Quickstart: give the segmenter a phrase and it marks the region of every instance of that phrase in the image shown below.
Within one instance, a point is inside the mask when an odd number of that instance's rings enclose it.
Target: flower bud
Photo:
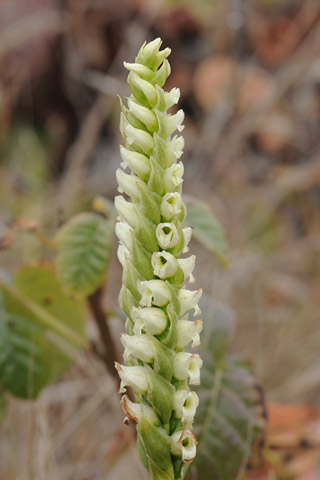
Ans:
[[[182,162],[178,162],[180,163],[175,163],[170,167],[165,170],[164,177],[164,184],[167,191],[170,192],[174,191],[181,185],[183,181],[183,177],[184,169]]]
[[[196,455],[196,449],[197,441],[195,435],[193,431],[189,429],[185,429],[182,431],[178,431],[173,433],[170,438],[171,449],[171,453],[176,456],[181,457],[183,462],[188,463],[192,462]]]
[[[162,279],[166,279],[172,277],[176,272],[178,268],[178,264],[176,259],[171,253],[164,251],[160,252],[155,252],[152,256],[151,260],[154,274],[155,275]]]
[[[192,235],[192,227],[185,227],[182,229],[184,240],[184,247],[182,253],[187,253],[189,250],[188,245],[191,239]]]
[[[157,226],[156,231],[157,240],[159,244],[159,246],[163,249],[167,249],[175,247],[179,242],[179,234],[176,225],[172,222],[170,223],[161,223]]]
[[[166,315],[162,309],[156,307],[152,307],[146,308],[132,308],[131,315],[134,322],[134,326],[133,330],[135,334],[141,334],[143,331],[148,334],[153,335],[158,335],[162,333],[166,328],[168,320]]]
[[[201,312],[200,307],[199,309],[198,303],[202,294],[202,289],[200,289],[196,291],[192,291],[185,289],[180,289],[178,298],[180,303],[180,315],[184,315],[188,310],[194,309],[194,314],[198,316]]]
[[[147,393],[149,386],[149,376],[148,372],[144,366],[124,366],[115,361],[115,367],[117,370],[121,380],[120,388],[119,393],[125,393],[125,387],[131,387],[138,392],[142,394]]]
[[[195,266],[195,262],[196,258],[195,255],[193,255],[189,257],[184,259],[178,259],[178,264],[179,266],[183,271],[185,279],[189,277],[190,284],[194,282],[194,278],[192,274],[193,271]]]
[[[128,167],[137,175],[143,180],[148,180],[151,171],[149,158],[142,154],[137,152],[131,151],[127,149],[121,145],[120,150],[121,157],[123,161],[121,165],[124,168]]]
[[[166,306],[170,302],[171,298],[171,292],[166,282],[162,280],[154,280],[144,281],[138,282],[138,289],[141,295],[141,299],[140,302],[141,306],[151,307],[152,305],[160,307]]]
[[[184,207],[181,196],[178,192],[173,192],[175,193],[166,193],[163,197],[161,202],[160,209],[162,217],[166,220],[170,220],[177,215],[181,214],[183,211]]]
[[[189,376],[189,385],[200,385],[200,369],[203,363],[199,355],[186,352],[180,352],[175,355],[174,361],[174,376],[179,380],[186,380]]]
[[[175,87],[169,92],[165,92],[164,96],[165,102],[165,108],[168,109],[172,107],[174,105],[178,103],[180,96],[180,89]]]
[[[182,350],[186,348],[186,346],[192,341],[192,348],[200,346],[200,334],[203,327],[203,323],[201,319],[194,321],[190,321],[182,319],[183,320],[178,320],[177,325],[177,348]]]
[[[124,193],[129,196],[133,199],[137,200],[140,196],[141,188],[145,187],[145,183],[140,178],[135,175],[131,174],[127,174],[120,168],[116,170],[116,176],[118,184],[118,190],[120,193]]]
[[[164,124],[166,132],[166,136],[168,137],[177,129],[180,133],[184,128],[183,124],[182,123],[184,119],[184,114],[183,110],[179,110],[176,114],[167,116],[164,121]]]
[[[192,391],[181,389],[183,390],[178,390],[174,393],[173,400],[173,408],[175,412],[177,418],[181,418],[182,422],[193,423],[194,417],[199,403],[199,399],[196,393]]]
[[[125,126],[125,138],[128,144],[134,146],[140,150],[144,154],[149,156],[153,152],[154,146],[154,140],[150,134],[140,129],[136,128],[129,124]]]
[[[137,215],[135,205],[131,202],[125,200],[123,196],[119,195],[115,197],[114,201],[115,207],[120,217],[120,220],[127,222],[132,228],[136,228],[135,227],[138,223]]]
[[[129,111],[137,118],[147,127],[149,131],[154,132],[158,127],[158,122],[157,118],[153,112],[149,109],[145,107],[130,99],[128,101]]]

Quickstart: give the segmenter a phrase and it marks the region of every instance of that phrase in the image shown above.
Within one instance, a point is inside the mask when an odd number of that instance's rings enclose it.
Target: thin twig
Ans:
[[[104,361],[108,371],[115,381],[119,384],[119,378],[114,366],[114,362],[118,360],[115,346],[114,341],[111,334],[106,315],[102,305],[102,295],[103,293],[101,287],[88,297],[88,302],[93,318],[96,323],[99,330],[104,349],[103,356]]]

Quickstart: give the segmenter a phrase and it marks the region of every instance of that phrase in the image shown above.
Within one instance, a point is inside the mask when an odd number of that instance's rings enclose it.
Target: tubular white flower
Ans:
[[[176,226],[172,221],[171,223],[165,222],[166,223],[161,223],[157,226],[156,231],[156,236],[160,247],[164,249],[167,249],[175,247],[178,244],[179,240],[179,234]]]
[[[200,334],[203,327],[203,323],[201,319],[196,320],[194,321],[190,321],[182,319],[183,320],[178,320],[177,325],[177,348],[183,350],[192,341],[192,348],[200,346]]]
[[[184,128],[185,127],[181,124],[184,120],[184,114],[183,110],[179,110],[176,114],[168,116],[164,121],[164,123],[166,131],[167,136],[170,136],[177,129],[180,133]]]
[[[136,335],[142,333],[144,330],[147,334],[154,335],[158,335],[162,333],[165,329],[167,325],[168,320],[166,314],[160,308],[156,307],[151,307],[137,308],[133,307],[131,313],[132,317],[134,321],[134,325],[133,330]]]
[[[142,403],[137,403],[133,402],[129,399],[127,395],[123,395],[121,399],[121,403],[123,410],[128,418],[132,420],[136,423],[140,423],[142,414],[153,424],[158,424],[159,420],[153,409],[147,405]]]
[[[181,418],[182,422],[193,423],[194,417],[199,403],[199,399],[196,393],[192,391],[188,390],[180,389],[182,390],[178,390],[174,393],[173,400],[173,408],[177,417]]]
[[[141,295],[140,305],[143,306],[151,307],[152,305],[160,307],[166,306],[170,302],[171,298],[171,293],[169,288],[165,281],[154,279],[156,280],[142,281],[138,282],[138,289]]]
[[[185,278],[189,278],[190,283],[194,282],[194,278],[192,274],[193,271],[195,266],[195,262],[196,258],[195,255],[193,255],[185,259],[178,259],[178,263],[180,268],[183,270]]]
[[[192,228],[190,227],[186,227],[182,229],[183,233],[184,241],[184,248],[182,252],[183,253],[187,253],[189,250],[188,245],[191,239],[192,235]]]
[[[190,429],[184,429],[186,430],[176,432],[171,435],[170,439],[171,447],[171,451],[173,455],[177,456],[182,457],[182,461],[188,463],[192,462],[196,455],[196,447],[197,443],[196,438],[194,432]]]
[[[124,269],[127,267],[128,259],[130,258],[131,254],[127,247],[125,245],[121,244],[119,244],[117,251],[117,256],[119,261]]]
[[[181,196],[178,192],[173,192],[175,193],[167,193],[163,196],[162,201],[160,207],[161,214],[164,219],[167,220],[171,220],[174,216],[179,214],[181,213],[183,208],[183,204]]]
[[[144,65],[136,63],[133,63],[123,62],[124,67],[130,71],[132,71],[142,77],[143,79],[148,80],[152,79],[154,73],[151,69]]]
[[[180,96],[180,89],[176,87],[175,87],[169,92],[165,92],[164,97],[166,109],[168,109],[172,107],[174,105],[178,103]]]
[[[189,384],[194,385],[200,385],[200,369],[203,362],[198,354],[193,354],[186,352],[180,352],[175,355],[174,362],[174,373],[175,377],[179,380],[186,380],[189,376]]]
[[[157,101],[157,93],[155,88],[152,84],[145,80],[139,77],[136,73],[132,72],[131,72],[128,79],[130,87],[132,88],[132,90],[136,89],[142,93],[144,95],[148,102],[150,106],[151,107],[155,106]]]
[[[155,347],[153,341],[151,341],[155,338],[145,334],[135,335],[131,336],[127,334],[122,334],[120,338],[121,338],[121,342],[124,347],[124,358],[126,362],[133,356],[138,358],[143,361],[148,363],[154,360],[155,352]]]
[[[149,130],[150,131],[155,131],[158,127],[158,122],[157,118],[153,112],[147,108],[130,99],[129,98],[128,103],[129,111],[145,125]]]
[[[115,232],[118,238],[122,245],[123,245],[130,251],[132,251],[133,245],[132,229],[127,223],[122,221],[118,221],[115,226]]]
[[[120,148],[120,154],[123,161],[121,165],[124,168],[128,167],[137,175],[144,180],[147,180],[150,174],[151,168],[149,158],[142,154],[137,152],[131,151],[127,149],[121,145]]]
[[[181,185],[183,181],[184,167],[181,161],[180,163],[175,163],[170,167],[165,170],[164,177],[164,183],[167,190],[168,192],[173,191]]]
[[[126,139],[129,145],[134,145],[141,150],[143,154],[147,155],[151,154],[154,148],[154,142],[152,136],[148,133],[144,131],[134,127],[129,124],[125,126],[125,131]]]
[[[179,292],[180,311],[180,315],[185,315],[183,314],[190,310],[194,308],[194,314],[198,316],[201,312],[200,307],[199,309],[198,303],[202,294],[202,289],[198,289],[197,291],[192,291],[185,289],[181,289]]]
[[[133,203],[126,201],[122,195],[119,195],[115,197],[114,201],[115,207],[120,217],[121,218],[119,219],[124,221],[133,228],[137,225],[138,221],[137,216],[135,205]]]
[[[178,268],[178,263],[175,257],[171,253],[164,251],[160,252],[155,252],[152,256],[151,262],[153,267],[154,274],[162,279],[166,279],[172,277],[176,272]]]
[[[120,388],[119,392],[122,393],[126,391],[124,388],[128,386],[134,388],[138,393],[144,394],[148,391],[149,383],[149,376],[147,370],[142,366],[124,366],[115,361],[115,366],[117,370],[121,380]]]
[[[130,174],[126,174],[123,170],[119,168],[116,172],[116,176],[118,183],[118,190],[120,193],[124,193],[128,195],[132,198],[138,199],[140,194],[140,189],[144,187],[145,183],[140,178],[135,175]]]

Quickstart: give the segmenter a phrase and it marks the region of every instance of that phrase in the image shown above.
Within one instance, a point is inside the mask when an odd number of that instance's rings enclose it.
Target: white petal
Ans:
[[[134,322],[134,326],[133,330],[135,334],[140,334],[143,330],[147,333],[151,335],[157,335],[163,332],[167,325],[168,320],[166,314],[161,309],[156,307],[142,308],[137,308],[133,307],[131,311],[131,315]]]
[[[203,323],[201,319],[194,321],[182,320],[178,320],[177,325],[177,348],[183,350],[192,341],[192,348],[196,347],[200,345],[200,334],[203,327]]]
[[[160,252],[155,252],[152,256],[151,262],[152,264],[154,275],[155,275],[162,279],[166,279],[172,277],[176,272],[178,268],[178,264],[176,259],[171,253],[164,251]]]
[[[151,280],[145,281],[138,282],[138,289],[142,297],[140,301],[141,306],[151,307],[152,305],[162,307],[167,305],[171,299],[171,293],[169,288],[165,281],[159,280]]]

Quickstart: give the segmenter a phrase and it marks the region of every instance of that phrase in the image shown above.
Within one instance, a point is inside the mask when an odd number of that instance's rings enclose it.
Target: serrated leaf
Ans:
[[[264,424],[261,392],[248,365],[244,361],[225,355],[234,321],[230,312],[211,303],[211,307],[206,311],[212,314],[205,319],[201,356],[204,362],[201,372],[201,386],[196,388],[200,401],[195,420],[195,429],[198,439],[198,451],[195,463],[192,467],[194,478],[205,480],[233,480],[242,478],[242,474],[249,460],[252,448],[261,433]]]
[[[56,261],[58,276],[62,284],[67,291],[77,295],[82,295],[86,296],[92,293],[101,285],[104,280],[111,255],[114,232],[114,222],[106,219],[94,213],[82,213],[74,217],[61,227],[56,237],[57,244],[59,249]]]
[[[195,238],[207,248],[215,254],[224,266],[228,265],[227,255],[228,257],[228,244],[223,227],[213,214],[208,205],[191,197],[186,197],[187,207],[187,215],[186,222],[194,228],[193,234]]]
[[[23,267],[15,277],[15,283],[13,287],[1,286],[0,295],[0,386],[21,398],[35,398],[44,386],[57,379],[61,374],[72,362],[71,352],[75,353],[75,343],[69,343],[59,333],[70,332],[70,339],[80,339],[85,345],[85,308],[84,303],[68,297],[64,294],[56,277],[54,269],[45,265]],[[43,320],[41,315],[55,322],[56,328],[50,328]]]

